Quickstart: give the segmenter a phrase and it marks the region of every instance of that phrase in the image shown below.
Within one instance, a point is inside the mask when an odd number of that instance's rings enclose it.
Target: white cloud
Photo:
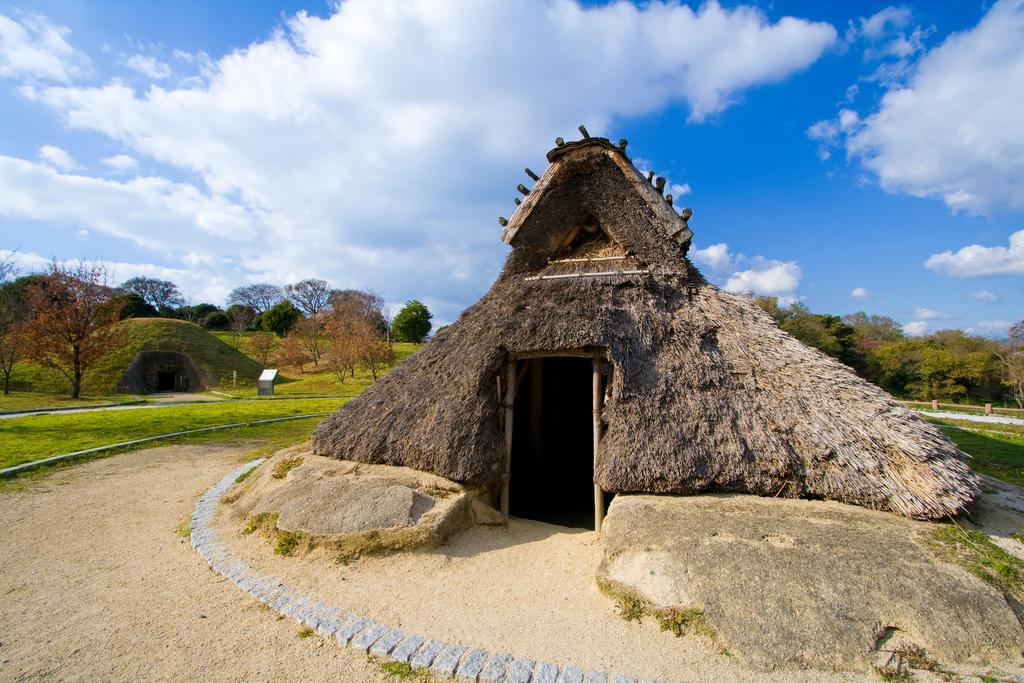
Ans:
[[[467,303],[492,280],[504,252],[494,218],[508,211],[523,163],[535,165],[556,135],[568,135],[582,121],[596,134],[610,134],[612,122],[659,111],[671,104],[686,104],[693,122],[713,115],[738,99],[747,87],[779,81],[813,63],[836,39],[832,26],[788,17],[772,23],[759,10],[743,6],[725,9],[713,1],[695,10],[675,2],[619,3],[586,8],[567,0],[506,3],[348,0],[326,19],[299,13],[267,39],[207,64],[196,55],[197,77],[184,88],[152,86],[140,93],[116,81],[101,87],[28,87],[26,94],[53,107],[74,128],[97,131],[119,142],[130,155],[148,157],[202,180],[204,188],[152,178],[99,187],[140,214],[173,209],[161,225],[184,221],[183,232],[100,210],[95,200],[78,209],[61,197],[60,221],[74,221],[145,244],[191,244],[178,232],[203,237],[194,249],[242,263],[251,277],[281,282],[298,275],[323,277],[340,286],[372,286],[394,300],[418,296]],[[32,207],[8,207],[8,215],[52,216],[58,189],[83,186],[87,179],[48,177],[43,190],[28,182],[39,170],[9,163],[6,167],[32,195]],[[235,215],[242,225],[222,242],[200,233],[197,205],[210,206],[212,216]],[[185,195],[183,207],[169,198]]]
[[[974,244],[962,248],[955,252],[949,250],[929,257],[925,263],[926,267],[943,274],[961,278],[1006,274],[1024,274],[1024,230],[1020,230],[1010,235],[1008,246],[996,246],[990,247]]]
[[[172,182],[160,177],[139,177],[123,183],[80,175],[61,173],[45,165],[0,155],[0,217],[19,217],[97,230],[127,239],[142,247],[164,251],[178,250],[183,243],[201,247],[221,244],[227,252],[254,239],[261,225],[261,216],[221,197],[205,194],[193,185]]]
[[[64,82],[79,74],[88,65],[88,60],[65,40],[70,31],[67,27],[51,25],[42,15],[29,13],[21,15],[18,20],[0,13],[0,77],[27,79],[41,79]]]
[[[100,259],[92,262],[101,264],[106,267],[112,283],[117,284],[136,276],[146,276],[169,280],[177,283],[181,291],[195,303],[206,302],[223,303],[228,293],[237,283],[231,279],[235,272],[231,271],[218,275],[199,273],[187,268],[173,268],[145,262],[139,263],[113,261]],[[44,270],[53,259],[34,253],[0,249],[0,259],[11,257],[23,273],[38,272]],[[65,262],[72,265],[80,263],[79,259],[70,259]]]
[[[973,293],[971,296],[973,299],[989,303],[996,303],[1000,301],[1000,297],[996,294],[987,290],[981,290]]]
[[[105,158],[100,161],[112,169],[119,172],[125,172],[136,169],[138,165],[137,160],[129,155],[119,154]]]
[[[668,186],[666,192],[667,194],[671,194],[674,198],[679,198],[691,194],[692,190],[688,183],[677,184],[676,182]]]
[[[1024,208],[1024,142],[1024,14],[1024,0],[1001,0],[995,3],[975,28],[951,35],[940,45],[924,54],[915,65],[904,60],[893,66],[887,78],[880,78],[889,88],[876,111],[858,119],[844,136],[848,157],[859,160],[887,191],[941,199],[954,211],[984,212],[999,207]],[[901,49],[913,51],[924,37],[910,37],[920,42]]]
[[[924,307],[917,307],[915,310],[914,317],[920,320],[934,320],[945,319],[949,317],[945,314],[935,310]]]
[[[868,289],[861,287],[857,287],[852,290],[850,294],[850,298],[861,300],[865,300],[870,297],[870,293]]]
[[[43,145],[39,151],[39,158],[53,166],[61,170],[68,171],[74,169],[77,165],[74,160],[67,151],[59,147],[48,145]]]
[[[170,77],[171,71],[170,66],[154,57],[140,54],[134,54],[127,59],[125,63],[128,67],[152,79],[158,80]]]
[[[922,336],[928,333],[928,321],[920,320],[903,324],[902,328],[904,333],[909,336]]]
[[[779,296],[792,294],[798,287],[802,273],[800,268],[794,260],[786,262],[768,259],[758,256],[751,260],[751,268],[735,272],[729,277],[724,286],[725,291]]]
[[[719,273],[733,268],[733,258],[726,243],[717,243],[704,248],[691,247],[688,253],[690,259],[699,265],[706,266],[713,272]]]
[[[876,40],[882,38],[893,30],[902,28],[908,24],[911,18],[911,10],[905,6],[890,6],[881,10],[870,17],[860,19],[860,30],[862,34],[870,39]]]

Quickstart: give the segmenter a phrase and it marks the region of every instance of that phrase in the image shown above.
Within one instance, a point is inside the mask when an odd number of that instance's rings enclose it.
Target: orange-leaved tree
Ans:
[[[82,380],[98,361],[123,343],[123,335],[115,326],[119,318],[115,300],[116,292],[109,284],[109,273],[103,265],[84,263],[62,263],[52,262],[46,272],[25,289],[25,317],[15,333],[15,344],[21,356],[41,366],[58,371],[69,380],[71,398],[78,398],[81,392]]]

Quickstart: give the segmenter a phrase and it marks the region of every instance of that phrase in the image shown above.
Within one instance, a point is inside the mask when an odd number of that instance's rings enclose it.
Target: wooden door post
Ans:
[[[506,367],[506,388],[504,405],[505,411],[505,456],[501,503],[501,511],[507,522],[509,515],[509,488],[513,440],[513,415],[516,390],[516,357],[510,354]]]
[[[593,454],[594,476],[596,481],[596,471],[598,460],[598,451],[601,438],[603,395],[601,389],[601,373],[600,358],[596,353],[593,359]],[[595,481],[594,485],[595,531],[600,532],[604,516],[604,493],[600,485]]]

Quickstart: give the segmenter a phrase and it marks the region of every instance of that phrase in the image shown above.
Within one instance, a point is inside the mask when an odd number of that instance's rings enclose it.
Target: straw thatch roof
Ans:
[[[978,483],[955,445],[940,432],[843,365],[781,331],[750,299],[723,292],[706,282],[685,256],[691,234],[684,220],[626,157],[624,149],[595,138],[551,150],[549,167],[504,228],[504,239],[514,247],[493,289],[428,344],[324,422],[314,432],[314,452],[350,460],[408,466],[472,485],[500,481],[505,466],[496,379],[510,354],[578,349],[599,351],[614,367],[594,479],[605,491],[689,494],[705,491],[736,491],[772,496],[825,498],[897,512],[913,518],[935,518],[958,512],[978,495]]]

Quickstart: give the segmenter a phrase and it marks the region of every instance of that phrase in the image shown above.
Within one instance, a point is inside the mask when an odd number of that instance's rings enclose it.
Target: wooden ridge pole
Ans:
[[[598,458],[598,451],[601,437],[603,396],[601,389],[601,360],[599,355],[595,353],[593,360],[593,447],[594,479],[595,531],[600,533],[604,515],[604,492],[596,481]]]
[[[516,359],[514,355],[510,355],[506,367],[506,389],[504,405],[505,411],[504,427],[505,431],[505,455],[504,470],[501,499],[501,512],[507,522],[509,515],[509,501],[510,475],[512,454],[513,422],[513,415],[516,391],[517,378],[516,367]]]

